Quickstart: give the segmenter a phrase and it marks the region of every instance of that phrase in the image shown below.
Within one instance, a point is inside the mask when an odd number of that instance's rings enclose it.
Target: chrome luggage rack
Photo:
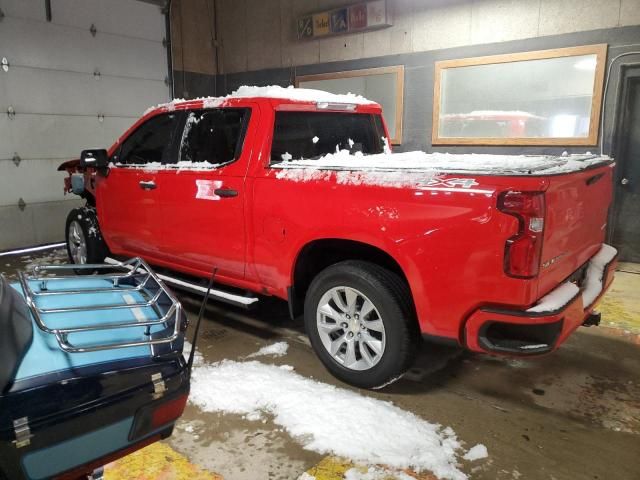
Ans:
[[[186,321],[181,304],[167,288],[154,271],[140,258],[133,258],[127,261],[110,264],[98,264],[38,265],[31,268],[29,272],[19,271],[18,278],[27,304],[38,327],[46,333],[54,335],[61,349],[70,353],[83,353],[133,347],[151,346],[152,354],[156,354],[153,346],[170,344],[178,340],[186,325]],[[36,303],[39,298],[66,295],[85,295],[115,293],[137,292],[145,301],[104,304],[89,306],[74,306],[51,308],[43,308]],[[51,328],[46,323],[44,317],[49,314],[74,313],[89,313],[104,310],[109,311],[129,310],[137,320],[126,320],[90,325],[83,325],[60,328]],[[145,326],[143,340],[85,345],[75,345],[69,341],[69,335],[85,332],[95,332],[131,328]],[[83,281],[106,280],[110,286],[98,287],[93,286],[68,288],[54,287],[57,282],[75,280],[75,284]],[[141,308],[151,308],[157,317],[156,319],[143,318],[139,319]],[[90,275],[78,275],[77,270],[102,271],[111,271],[114,273],[101,273]],[[160,332],[154,333],[150,330],[156,326],[165,326]],[[38,287],[36,292],[30,283],[36,283]],[[69,271],[72,275],[55,275]],[[47,272],[48,276],[43,276],[43,272]]]

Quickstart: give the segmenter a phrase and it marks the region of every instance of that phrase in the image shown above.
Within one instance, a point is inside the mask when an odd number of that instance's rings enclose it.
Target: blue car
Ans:
[[[105,464],[170,435],[186,404],[190,383],[190,369],[182,354],[187,320],[181,305],[149,266],[139,258],[113,265],[67,265],[34,267],[30,272],[19,272],[19,282],[10,283],[0,275],[0,480],[84,479]]]

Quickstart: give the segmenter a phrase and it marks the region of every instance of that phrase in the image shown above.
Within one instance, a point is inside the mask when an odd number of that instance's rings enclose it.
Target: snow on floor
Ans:
[[[279,342],[266,346],[251,354],[245,358],[253,358],[261,356],[269,356],[280,357],[286,355],[289,346],[287,342]]]
[[[347,150],[342,150],[335,153],[331,153],[317,159],[295,159],[271,165],[274,168],[282,169],[277,178],[290,178],[300,180],[298,170],[324,171],[329,170],[384,171],[413,171],[439,173],[472,173],[506,175],[546,175],[577,171],[602,162],[611,161],[609,157],[586,154],[582,155],[551,156],[545,155],[510,155],[427,153],[420,151],[366,155],[359,152],[352,154]]]
[[[452,429],[428,422],[390,403],[309,379],[293,372],[293,367],[269,365],[254,361],[241,362],[225,360],[215,364],[202,364],[193,370],[190,401],[205,411],[239,414],[251,420],[264,419],[265,415],[272,416],[274,423],[283,428],[307,449],[323,454],[332,454],[368,464],[384,464],[396,468],[412,468],[419,471],[428,470],[443,479],[460,480],[468,478],[457,466],[461,445]]]
[[[473,461],[484,458],[488,457],[488,452],[486,447],[482,444],[478,444],[471,448],[463,457],[466,461]]]

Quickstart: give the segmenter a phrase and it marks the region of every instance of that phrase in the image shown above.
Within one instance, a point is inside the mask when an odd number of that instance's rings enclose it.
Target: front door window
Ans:
[[[171,139],[177,123],[177,115],[173,113],[156,116],[152,118],[142,125],[126,139],[118,153],[113,157],[112,161],[118,165],[139,166],[153,164],[159,165],[167,161],[167,157],[170,149]]]

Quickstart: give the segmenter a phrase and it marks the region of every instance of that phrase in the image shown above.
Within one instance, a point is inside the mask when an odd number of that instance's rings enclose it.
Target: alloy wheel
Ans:
[[[324,294],[318,303],[316,319],[319,336],[324,347],[335,361],[346,368],[359,371],[371,369],[379,362],[384,354],[386,339],[383,319],[375,305],[361,292],[351,287],[339,286],[331,289]]]

